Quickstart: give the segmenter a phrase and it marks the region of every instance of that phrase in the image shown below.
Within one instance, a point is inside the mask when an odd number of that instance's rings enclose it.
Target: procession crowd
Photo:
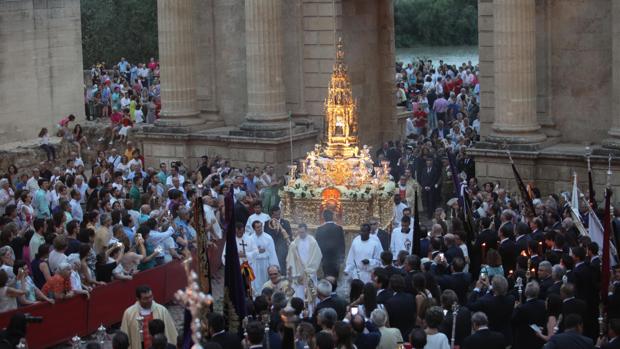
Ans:
[[[282,217],[278,190],[287,178],[275,173],[273,166],[236,168],[224,159],[203,157],[201,163],[193,167],[178,161],[161,163],[159,168],[145,168],[142,153],[129,142],[122,148],[101,152],[88,168],[76,151],[65,164],[53,164],[54,156],[27,174],[12,166],[0,182],[0,312],[37,302],[52,302],[76,296],[87,297],[92,289],[115,280],[128,279],[140,271],[190,255],[198,246],[194,220],[197,198],[202,198],[205,229],[215,242],[224,239],[229,224],[234,224],[239,262],[242,269],[247,307],[243,333],[228,332],[229,313],[210,312],[204,322],[203,348],[242,348],[395,349],[402,345],[417,349],[446,349],[455,346],[466,349],[525,348],[620,348],[620,268],[614,267],[608,295],[601,297],[602,277],[601,248],[588,234],[595,212],[581,202],[578,215],[571,214],[569,196],[559,193],[544,197],[534,186],[532,194],[533,215],[527,214],[528,201],[503,189],[500,183],[477,183],[474,159],[466,152],[479,135],[477,68],[470,63],[457,68],[441,64],[435,69],[430,61],[396,67],[400,102],[412,112],[403,139],[383,144],[377,151],[375,161],[387,160],[397,186],[393,198],[393,217],[388,223],[371,216],[346,248],[345,232],[328,208],[321,213],[324,223],[313,231],[304,224],[293,224]],[[184,345],[166,308],[154,302],[149,286],[136,289],[136,304],[127,309],[111,343],[114,348],[164,348]],[[26,323],[18,316],[0,338],[14,347],[25,334]],[[143,89],[137,95],[142,103],[144,91],[156,81],[137,67],[135,71]],[[225,199],[230,193],[234,200],[234,222],[226,222]],[[114,113],[114,101],[109,104],[90,116],[109,117]],[[119,79],[134,81],[131,69],[118,67]],[[620,236],[620,211],[613,220],[615,241]],[[113,78],[100,80],[102,92],[112,87]],[[72,118],[59,128],[67,133]],[[225,262],[213,277],[222,276]]]

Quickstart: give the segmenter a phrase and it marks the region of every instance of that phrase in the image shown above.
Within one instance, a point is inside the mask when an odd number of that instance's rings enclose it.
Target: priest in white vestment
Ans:
[[[306,225],[302,223],[298,226],[297,236],[290,245],[286,260],[289,274],[293,279],[293,289],[296,291],[294,296],[306,300],[305,289],[308,282],[308,278],[313,282],[316,288],[317,282],[317,272],[322,260],[322,253],[317,242],[313,236],[308,235]]]
[[[413,243],[413,230],[411,226],[411,222],[412,218],[404,215],[401,219],[400,227],[393,229],[391,236],[390,248],[390,252],[392,253],[394,262],[397,259],[398,253],[402,250],[406,251],[411,254]]]
[[[366,283],[371,281],[371,275],[373,270],[381,265],[380,255],[383,250],[378,239],[370,239],[370,225],[366,224],[363,224],[359,235],[353,239],[347,257],[344,271],[347,275],[360,280]]]
[[[216,235],[212,237],[218,240],[222,238],[222,230],[219,221],[219,217],[218,204],[216,200],[209,196],[206,196],[203,206],[203,210],[206,223],[213,228],[212,232]]]
[[[263,226],[272,218],[267,214],[262,212],[261,202],[256,202],[253,204],[253,208],[254,214],[250,215],[246,223],[245,231],[248,236],[254,234],[254,230],[252,226],[255,221],[260,221]]]
[[[245,226],[241,223],[236,223],[236,240],[239,259],[239,265],[241,266],[245,261],[249,261],[247,256],[252,255],[258,253],[258,250],[255,244],[255,240],[249,236],[245,234]],[[224,252],[222,256],[222,261],[225,266],[226,245],[224,245]]]
[[[176,327],[173,319],[168,310],[163,306],[153,301],[153,295],[151,289],[146,286],[140,286],[137,291],[139,295],[136,303],[125,310],[122,319],[121,330],[129,336],[129,344],[131,349],[143,349],[142,342],[146,340],[146,347],[152,346],[152,339],[148,333],[148,323],[154,319],[159,319],[163,321],[165,326],[165,335],[170,345],[176,345],[177,333]],[[143,335],[139,334],[142,328]]]
[[[256,250],[246,253],[251,267],[254,272],[255,279],[252,283],[253,290],[255,295],[260,295],[264,284],[269,280],[268,273],[268,267],[274,265],[279,266],[279,262],[276,254],[274,242],[271,236],[263,232],[263,224],[257,221],[253,224],[254,234],[244,237],[249,239],[256,246]]]

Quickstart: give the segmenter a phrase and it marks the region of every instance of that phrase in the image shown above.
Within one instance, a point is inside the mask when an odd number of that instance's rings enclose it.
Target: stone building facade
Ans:
[[[75,114],[79,119],[84,117],[80,0],[0,0],[0,123],[0,143],[7,143],[36,137],[42,127],[47,127],[54,133],[53,125],[68,114]]]
[[[360,141],[376,147],[384,140],[395,136],[396,122],[393,93],[394,45],[393,5],[391,0],[176,0],[173,6],[168,0],[158,0],[158,13],[162,82],[163,117],[156,127],[140,134],[146,158],[153,163],[181,157],[193,163],[203,154],[218,155],[235,160],[238,165],[260,165],[265,161],[273,161],[281,167],[290,161],[291,148],[289,133],[293,132],[293,157],[298,158],[313,147],[321,133],[324,121],[324,102],[335,56],[335,40],[343,37],[354,94],[358,100],[360,119]],[[185,101],[178,101],[180,95],[184,95]],[[289,119],[289,112],[292,116],[292,128]],[[192,11],[193,17],[186,17]]]
[[[481,129],[483,142],[472,152],[476,155],[477,173],[481,180],[498,180],[516,191],[508,158],[504,147],[509,147],[525,181],[533,181],[545,194],[569,189],[573,172],[577,172],[581,185],[587,181],[586,146],[591,147],[594,182],[600,194],[606,182],[608,153],[615,153],[620,144],[618,128],[620,124],[620,84],[616,81],[620,75],[620,23],[620,2],[613,0],[563,0],[559,1],[535,0],[479,0],[479,36],[481,83]],[[620,175],[611,179],[614,187],[620,186]],[[620,170],[619,164],[613,166],[614,173]]]

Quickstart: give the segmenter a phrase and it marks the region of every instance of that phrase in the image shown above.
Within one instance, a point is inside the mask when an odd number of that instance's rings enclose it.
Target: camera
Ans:
[[[41,316],[33,316],[30,314],[26,313],[25,315],[24,313],[26,323],[42,323],[43,321],[43,317]]]

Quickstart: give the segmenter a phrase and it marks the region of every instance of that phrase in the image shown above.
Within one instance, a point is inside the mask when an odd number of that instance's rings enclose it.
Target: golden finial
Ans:
[[[337,48],[336,60],[339,62],[343,62],[344,60],[344,46],[342,37],[339,37]]]

